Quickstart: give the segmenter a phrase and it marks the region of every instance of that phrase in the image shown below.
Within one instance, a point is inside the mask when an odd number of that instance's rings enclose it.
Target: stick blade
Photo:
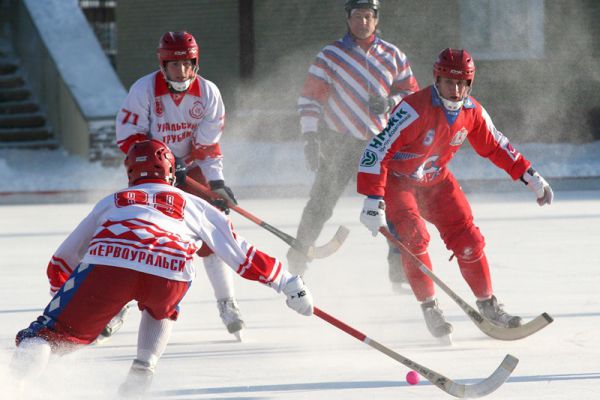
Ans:
[[[325,244],[321,246],[315,246],[309,249],[308,256],[312,259],[316,259],[325,258],[336,252],[342,245],[345,241],[349,234],[349,229],[344,226],[340,226],[335,234],[331,240]]]
[[[477,325],[482,332],[491,337],[496,339],[509,341],[522,339],[535,333],[552,323],[553,319],[550,315],[544,312],[532,320],[520,326],[513,328],[506,328],[495,325],[484,319],[482,319],[481,323],[477,323]]]
[[[508,354],[494,372],[487,378],[475,384],[467,385],[455,383],[448,389],[448,393],[459,398],[477,398],[485,396],[493,392],[505,383],[516,367],[519,361],[516,357]]]

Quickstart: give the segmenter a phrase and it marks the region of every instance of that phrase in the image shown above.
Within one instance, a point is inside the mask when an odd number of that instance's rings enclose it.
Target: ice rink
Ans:
[[[426,330],[420,308],[412,295],[395,295],[387,278],[387,245],[381,235],[375,238],[357,221],[363,200],[357,196],[343,197],[320,239],[320,244],[330,238],[340,224],[352,231],[342,249],[328,258],[314,261],[305,277],[317,306],[397,352],[461,383],[473,383],[489,376],[507,353],[521,360],[508,381],[486,399],[527,399],[560,400],[600,399],[600,191],[557,191],[553,206],[539,208],[530,192],[517,186],[511,192],[491,195],[469,194],[477,223],[485,236],[495,292],[507,311],[528,320],[547,311],[556,321],[527,339],[510,342],[496,341],[482,334],[451,299],[438,289],[441,305],[454,328],[452,347],[438,345]],[[220,320],[210,286],[202,269],[184,301],[169,346],[158,366],[150,398],[163,399],[230,399],[247,400],[270,399],[439,399],[452,398],[425,380],[412,387],[404,379],[410,369],[315,317],[302,317],[286,307],[283,296],[254,282],[236,280],[237,295],[247,326],[242,344],[227,333]],[[91,208],[93,204],[0,205],[0,340],[0,399],[14,400],[15,390],[7,372],[16,333],[36,318],[49,300],[45,269],[52,252]],[[28,387],[25,399],[115,399],[117,386],[122,382],[135,355],[139,311],[135,310],[117,335],[106,344],[89,347],[66,357],[53,359],[41,379]],[[240,206],[289,234],[295,234],[305,198],[269,199],[241,199]],[[474,307],[475,300],[434,229],[430,250],[436,274]],[[231,215],[238,232],[267,252],[284,259],[287,245],[265,230],[238,215]]]

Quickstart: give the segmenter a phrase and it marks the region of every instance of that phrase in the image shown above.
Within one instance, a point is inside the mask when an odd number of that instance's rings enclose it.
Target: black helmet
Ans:
[[[375,15],[377,15],[378,10],[380,6],[380,0],[346,0],[345,9],[349,17],[352,10],[362,8],[371,9],[375,11]]]

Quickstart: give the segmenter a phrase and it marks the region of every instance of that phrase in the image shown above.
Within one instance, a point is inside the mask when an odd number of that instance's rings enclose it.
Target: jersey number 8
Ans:
[[[173,192],[158,192],[153,195],[152,201],[149,201],[149,194],[140,190],[128,190],[115,193],[114,199],[116,207],[124,207],[136,205],[151,207],[157,210],[167,216],[179,220],[183,220],[185,200],[180,194]]]

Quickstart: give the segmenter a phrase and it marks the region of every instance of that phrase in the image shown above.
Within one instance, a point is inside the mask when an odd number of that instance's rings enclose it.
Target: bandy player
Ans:
[[[118,146],[126,154],[133,143],[150,138],[158,139],[168,146],[177,159],[179,179],[178,185],[182,190],[187,191],[181,173],[186,170],[188,177],[210,186],[212,190],[237,205],[233,192],[225,183],[223,168],[223,159],[219,143],[224,127],[225,109],[219,90],[216,85],[198,74],[199,60],[199,48],[192,34],[185,32],[167,32],[160,39],[157,51],[159,69],[137,80],[132,86],[116,117],[116,133]],[[213,288],[220,316],[229,332],[236,335],[239,339],[244,323],[236,299],[232,271],[215,255],[203,248],[200,254],[203,258],[206,273]],[[70,274],[73,267],[58,260],[52,260],[48,272],[52,290],[57,290]],[[99,339],[109,336],[119,328],[127,311],[126,306],[109,324]],[[227,203],[223,202],[218,205],[223,208]]]
[[[303,315],[311,315],[313,311],[312,297],[299,276],[290,275],[279,260],[261,251],[236,233],[226,215],[205,201],[175,187],[175,159],[170,150],[159,140],[147,140],[132,144],[124,161],[130,186],[102,199],[57,249],[54,256],[77,266],[56,293],[39,318],[17,334],[17,347],[10,367],[23,386],[43,370],[52,352],[60,354],[93,342],[112,317],[129,302],[136,301],[142,314],[138,335],[137,354],[125,382],[118,390],[123,397],[137,397],[148,390],[158,361],[165,349],[179,311],[179,305],[197,272],[193,257],[201,246],[207,246],[243,278],[259,282],[285,294],[288,306]]]

